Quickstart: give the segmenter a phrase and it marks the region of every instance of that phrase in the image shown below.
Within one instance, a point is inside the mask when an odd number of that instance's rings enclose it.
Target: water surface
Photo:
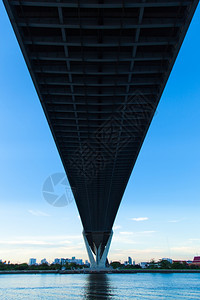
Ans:
[[[200,274],[163,274],[155,273],[142,274],[69,274],[65,275],[57,274],[22,274],[0,275],[0,299],[10,300],[11,299],[55,299],[53,300],[60,299],[200,299]]]

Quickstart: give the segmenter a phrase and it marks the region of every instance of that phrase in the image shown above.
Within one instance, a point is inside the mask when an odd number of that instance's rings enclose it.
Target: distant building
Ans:
[[[132,261],[132,265],[135,266],[135,261]]]
[[[48,264],[47,260],[45,259],[47,258],[45,258],[41,260],[41,264]]]
[[[196,256],[196,258],[195,256],[192,262],[193,266],[194,265],[200,266],[200,256]]]
[[[69,259],[69,263],[77,263],[77,259],[75,257],[71,257],[73,258]]]
[[[82,259],[76,259],[76,263],[80,265],[83,265],[84,264]]]
[[[173,260],[169,258],[162,258],[162,261],[167,261],[172,264],[173,262]]]
[[[60,260],[60,264],[63,265],[65,265],[68,261],[68,259],[61,258]]]
[[[29,265],[36,265],[36,259],[34,258],[30,258],[29,261]]]
[[[140,262],[139,264],[142,269],[143,267],[143,269],[148,267],[149,263],[147,262]]]
[[[2,263],[2,260],[0,258],[0,263]]]
[[[185,260],[173,260],[173,263],[178,263],[186,265],[185,264],[187,265],[189,263]]]
[[[188,265],[193,263],[193,261],[189,260],[186,261],[186,262]]]
[[[54,260],[54,264],[61,264],[63,266],[67,263],[74,263],[79,265],[83,265],[84,264],[82,259],[77,259],[74,257],[70,258],[72,259],[66,258],[60,258],[62,259],[55,258]]]
[[[74,263],[79,265],[83,265],[83,260],[81,259],[77,259],[74,257],[71,258],[73,259],[69,259],[68,262],[70,263]]]
[[[87,260],[85,260],[85,265],[90,265],[89,261]]]
[[[56,258],[54,260],[54,264],[60,264],[60,259]]]
[[[132,258],[130,257],[128,257],[128,264],[131,265],[132,265]]]

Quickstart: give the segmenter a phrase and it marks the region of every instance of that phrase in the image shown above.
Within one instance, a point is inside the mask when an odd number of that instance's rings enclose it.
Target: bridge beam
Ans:
[[[113,234],[113,231],[111,232],[104,250],[102,254],[101,251],[101,243],[98,248],[95,245],[95,253],[97,254],[94,254],[88,242],[87,237],[85,233],[85,231],[83,231],[83,236],[85,244],[89,259],[90,263],[90,268],[93,269],[102,269],[106,268],[106,265],[107,257],[111,242]]]

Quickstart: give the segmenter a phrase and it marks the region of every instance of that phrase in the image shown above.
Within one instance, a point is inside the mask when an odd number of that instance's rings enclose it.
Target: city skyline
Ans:
[[[67,263],[74,263],[78,265],[89,265],[90,263],[88,259],[85,260],[81,258],[76,258],[75,256],[70,258],[68,256],[67,258],[61,257],[59,258],[57,257],[52,260],[49,260],[45,258],[39,259],[31,257],[28,261],[24,261],[23,263],[26,263],[30,265],[34,265],[49,264],[47,265],[56,264],[64,265]],[[157,260],[152,259],[148,261],[140,261],[136,262],[133,257],[128,256],[127,259],[117,261],[113,260],[110,260],[109,263],[110,264],[114,262],[118,262],[125,265],[134,265],[132,266],[138,265],[142,265],[154,263],[163,261],[167,261],[172,264],[173,262],[177,262],[191,264],[196,264],[200,265],[200,256],[195,256],[194,255],[193,260],[189,259],[179,260],[175,260],[172,258],[160,258]],[[0,259],[0,263],[5,264],[13,264],[12,260],[7,261]]]
[[[200,252],[200,239],[197,234],[200,223],[198,214],[200,203],[199,199],[200,191],[199,181],[200,167],[199,155],[200,145],[199,136],[200,124],[199,119],[200,105],[199,96],[200,92],[199,77],[199,52],[200,38],[198,31],[200,12],[199,6],[195,14],[159,105],[125,192],[114,226],[114,233],[109,256],[113,260],[121,260],[131,254],[135,261],[155,259],[162,257],[172,257],[176,259],[191,258]],[[1,187],[0,192],[1,213],[0,258],[7,260],[12,257],[14,262],[21,262],[35,256],[41,258],[81,256],[84,260],[88,258],[81,233],[82,227],[76,206],[74,201],[65,207],[57,208],[46,202],[42,194],[42,186],[46,179],[54,173],[64,173],[63,167],[29,74],[6,13],[1,2],[0,34],[2,41],[0,51],[1,62],[0,77],[1,88],[0,131],[1,136],[0,157],[2,169],[0,176]]]

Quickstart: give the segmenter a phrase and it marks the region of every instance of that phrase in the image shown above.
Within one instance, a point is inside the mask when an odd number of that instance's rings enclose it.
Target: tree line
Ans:
[[[172,263],[167,260],[161,260],[157,262],[156,262],[153,260],[152,260],[148,263],[147,264],[146,269],[200,269],[200,266],[192,264],[188,264],[185,262],[172,262]],[[113,269],[141,269],[141,266],[137,264],[138,265],[124,265],[117,261],[115,261],[110,264],[111,267],[112,265]]]
[[[29,265],[26,263],[17,264],[9,263],[0,263],[0,271],[12,271],[31,270],[60,270],[63,268],[67,270],[71,270],[78,269],[88,268],[88,265],[79,265],[75,263],[67,263],[63,265],[59,264],[53,264],[55,263],[49,264],[45,263],[37,265]]]

